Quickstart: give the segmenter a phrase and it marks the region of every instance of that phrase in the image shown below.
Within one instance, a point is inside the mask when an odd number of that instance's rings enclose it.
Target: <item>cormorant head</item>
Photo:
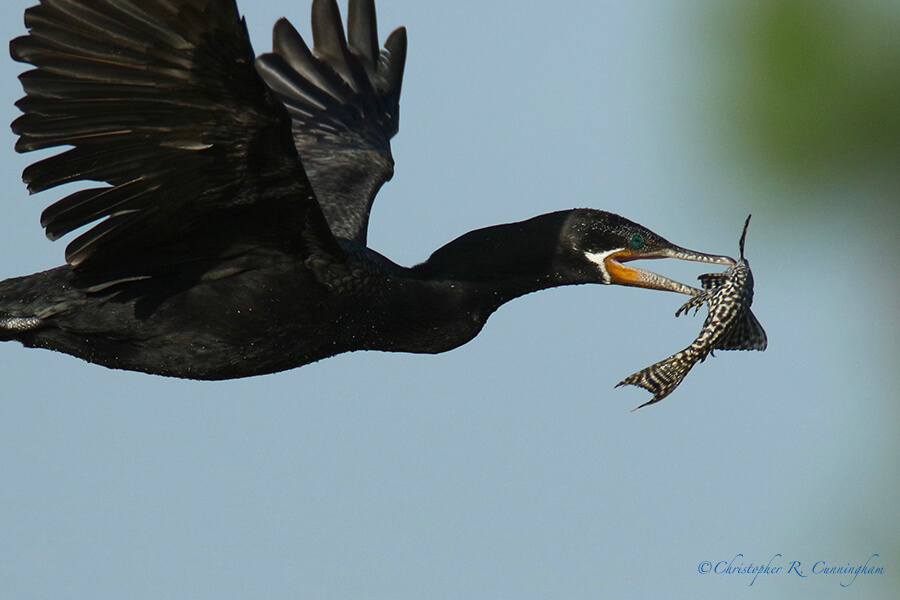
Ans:
[[[623,264],[632,261],[642,259],[672,258],[725,265],[734,265],[735,261],[731,257],[706,254],[686,249],[672,243],[639,224],[612,213],[590,209],[578,209],[571,212],[564,229],[563,238],[572,244],[571,249],[581,254],[581,260],[586,259],[588,264],[585,268],[597,270],[591,275],[599,275],[600,283],[633,286],[696,295],[700,290],[652,272]]]

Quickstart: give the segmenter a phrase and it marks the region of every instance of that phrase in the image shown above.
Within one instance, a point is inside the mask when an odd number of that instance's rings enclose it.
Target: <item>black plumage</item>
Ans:
[[[623,263],[634,259],[668,257],[732,265],[732,259],[685,250],[617,214],[578,208],[470,232],[437,250],[425,263],[402,268],[365,246],[372,199],[394,170],[389,140],[398,130],[400,92],[406,53],[406,30],[396,29],[379,52],[373,0],[350,0],[346,38],[335,0],[313,0],[313,50],[285,19],[275,24],[273,53],[255,57],[234,0],[43,0],[25,13],[29,34],[10,43],[11,57],[36,67],[20,76],[26,96],[16,104],[24,113],[13,124],[19,152],[68,146],[67,150],[28,166],[23,177],[32,193],[79,180],[101,184],[72,193],[46,209],[41,222],[52,240],[87,226],[66,248],[66,266],[0,282],[0,339],[67,353],[104,366],[179,377],[225,379],[285,370],[343,352],[363,349],[434,353],[457,347],[476,335],[494,309],[517,296],[553,286],[588,283],[628,285],[693,294],[699,290]]]

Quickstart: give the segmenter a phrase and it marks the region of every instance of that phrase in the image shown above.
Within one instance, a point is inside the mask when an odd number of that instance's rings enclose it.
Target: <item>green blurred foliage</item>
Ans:
[[[738,144],[740,154],[747,154],[775,175],[792,183],[809,184],[813,182],[878,178],[881,193],[873,195],[882,200],[891,197],[890,209],[900,202],[900,3],[868,0],[763,0],[748,2],[735,2],[713,8],[716,51],[722,71],[715,76],[720,115],[724,116],[728,142]]]

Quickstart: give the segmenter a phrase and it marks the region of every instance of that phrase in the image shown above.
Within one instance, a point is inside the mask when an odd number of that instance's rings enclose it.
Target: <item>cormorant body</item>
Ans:
[[[623,263],[640,258],[675,258],[733,265],[732,259],[687,250],[616,214],[590,209],[567,210],[470,232],[440,248],[419,266],[401,267],[366,246],[366,230],[374,195],[394,173],[389,141],[398,128],[400,90],[406,51],[406,30],[396,29],[379,52],[373,0],[350,0],[346,38],[335,0],[313,0],[313,50],[285,19],[275,24],[273,53],[255,57],[234,0],[45,0],[25,13],[29,34],[11,42],[11,57],[36,67],[20,76],[26,96],[16,104],[25,113],[13,123],[19,152],[60,147],[69,149],[31,165],[22,176],[33,193],[74,181],[102,182],[101,186],[76,191],[45,209],[41,222],[51,240],[88,226],[66,249],[66,266],[0,282],[0,339],[70,354],[104,366],[193,379],[230,379],[286,370],[347,351],[372,350],[435,353],[455,348],[476,336],[492,312],[512,298],[550,287],[587,283],[630,285],[697,295],[699,290]]]

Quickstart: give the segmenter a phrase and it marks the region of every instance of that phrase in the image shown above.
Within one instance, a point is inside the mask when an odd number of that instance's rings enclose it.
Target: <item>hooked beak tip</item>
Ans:
[[[738,262],[729,256],[708,254],[677,247],[665,254],[667,257],[691,261],[725,265],[732,266]]]
[[[610,277],[610,283],[621,285],[668,291],[694,296],[701,294],[702,290],[679,282],[652,272],[622,264],[633,260],[657,258],[670,258],[732,266],[737,262],[729,256],[707,254],[690,250],[676,246],[654,254],[639,255],[625,251],[611,254],[605,257],[606,270]]]

